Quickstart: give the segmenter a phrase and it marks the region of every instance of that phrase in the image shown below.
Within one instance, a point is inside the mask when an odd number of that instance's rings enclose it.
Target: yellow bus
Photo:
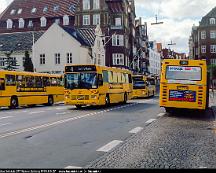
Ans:
[[[144,75],[135,75],[132,77],[133,81],[133,98],[145,98],[147,97],[154,96],[156,92],[156,88],[155,84],[156,86],[155,79],[153,77],[149,77]]]
[[[160,88],[160,106],[165,108],[167,112],[172,112],[179,109],[188,109],[205,110],[208,108],[209,96],[207,68],[206,60],[174,60],[168,59],[163,61],[161,77]]]
[[[21,106],[41,104],[53,105],[55,102],[64,101],[64,97],[63,76],[59,75],[55,75],[38,73],[28,72],[24,72],[10,71],[0,70],[0,107],[6,107],[15,108],[19,106]]]
[[[118,103],[122,102],[126,103],[130,99],[132,98],[132,76],[131,71],[124,69],[110,67],[91,65],[74,65],[70,66],[65,66],[65,105],[74,105],[78,108],[88,105],[108,105],[112,103]]]

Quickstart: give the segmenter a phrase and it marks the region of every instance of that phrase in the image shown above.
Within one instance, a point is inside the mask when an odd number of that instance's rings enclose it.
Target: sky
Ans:
[[[142,22],[147,22],[148,26],[148,32],[150,40],[156,40],[156,42],[161,42],[164,48],[170,48],[175,51],[181,53],[187,53],[188,55],[189,47],[188,42],[191,31],[193,24],[198,25],[202,18],[204,16],[216,6],[216,0],[135,0],[136,10],[136,14],[137,18],[142,17]],[[0,13],[3,11],[12,0],[0,0]],[[158,22],[165,22],[161,25],[150,25],[156,22],[155,15],[158,14]],[[173,46],[168,46],[172,39],[173,43],[177,44]]]

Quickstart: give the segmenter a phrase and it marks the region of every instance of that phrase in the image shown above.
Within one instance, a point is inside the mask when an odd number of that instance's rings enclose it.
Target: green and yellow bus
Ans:
[[[88,105],[108,105],[112,103],[118,103],[122,102],[126,103],[130,99],[132,98],[132,76],[131,71],[124,69],[109,67],[93,65],[71,65],[65,67],[65,105],[74,105],[78,108]]]
[[[209,98],[209,89],[208,80],[207,65],[206,60],[174,60],[168,59],[163,61],[160,85],[160,106],[165,108],[167,112],[172,112],[179,109],[188,109],[205,110],[208,108]]]
[[[19,106],[33,105],[40,104],[44,104],[51,105],[55,103],[55,102],[59,102],[64,100],[64,96],[63,77],[62,75],[55,75],[38,73],[28,72],[24,72],[10,71],[0,70],[0,107],[5,107],[16,108]]]

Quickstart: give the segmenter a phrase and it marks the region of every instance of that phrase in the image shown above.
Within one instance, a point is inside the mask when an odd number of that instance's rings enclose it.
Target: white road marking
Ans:
[[[35,112],[31,112],[28,114],[35,114],[44,113],[46,111],[39,111]]]
[[[65,167],[65,169],[82,169],[82,167],[72,166],[69,166]]]
[[[201,167],[203,166],[199,167],[201,169],[207,169],[207,167]]]
[[[160,113],[156,116],[158,117],[162,117],[166,115],[166,113]]]
[[[108,152],[118,145],[124,141],[117,140],[113,140],[113,141],[100,148],[97,150],[95,151]]]
[[[55,109],[57,110],[63,110],[68,108],[62,107],[58,108]]]
[[[60,113],[56,113],[56,115],[63,115],[67,114],[67,112],[64,112]]]
[[[7,123],[3,124],[0,124],[0,127],[8,125],[11,125],[11,123]]]
[[[156,120],[157,119],[151,119],[147,121],[146,120],[146,124],[150,124]]]
[[[13,118],[15,116],[8,116],[4,117],[0,117],[0,120],[4,119]]]
[[[134,133],[135,134],[141,131],[142,130],[144,129],[141,127],[137,127],[128,132],[130,133]]]

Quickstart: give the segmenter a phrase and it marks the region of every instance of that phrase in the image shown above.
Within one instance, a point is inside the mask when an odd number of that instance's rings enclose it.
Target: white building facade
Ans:
[[[34,51],[34,56],[33,61],[34,67],[36,72],[40,72],[49,73],[60,74],[64,73],[64,68],[66,64],[90,64],[92,63],[92,59],[90,55],[91,53],[91,47],[88,46],[78,33],[74,29],[70,29],[66,30],[58,25],[54,23],[40,38],[35,44],[33,49]]]
[[[159,76],[161,72],[161,56],[159,52],[158,53],[157,49],[155,45],[152,50],[152,48],[147,49],[149,50],[149,72],[154,75],[158,75]]]

